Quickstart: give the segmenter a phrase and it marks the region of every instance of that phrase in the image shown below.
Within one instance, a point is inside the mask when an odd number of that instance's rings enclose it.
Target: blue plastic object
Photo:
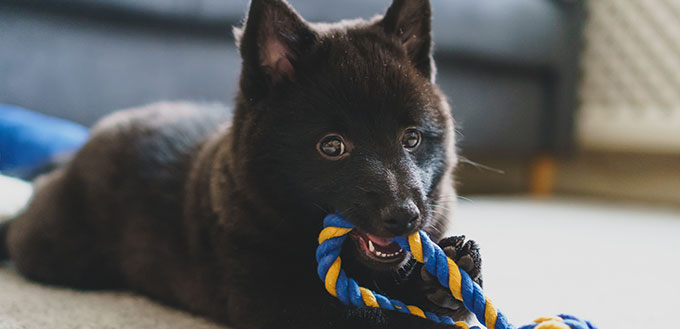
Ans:
[[[6,174],[25,178],[49,162],[53,158],[62,154],[73,152],[85,143],[89,135],[88,128],[73,122],[49,116],[14,106],[0,104],[0,171]]]

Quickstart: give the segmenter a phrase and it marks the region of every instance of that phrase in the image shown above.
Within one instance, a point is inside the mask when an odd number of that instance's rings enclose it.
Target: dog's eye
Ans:
[[[405,130],[402,136],[401,140],[402,146],[408,150],[413,150],[418,147],[421,141],[422,137],[420,131],[414,128],[410,128]]]
[[[336,135],[328,135],[321,139],[318,145],[319,152],[324,156],[328,158],[334,159],[338,159],[346,153],[346,147],[344,142],[340,136]]]

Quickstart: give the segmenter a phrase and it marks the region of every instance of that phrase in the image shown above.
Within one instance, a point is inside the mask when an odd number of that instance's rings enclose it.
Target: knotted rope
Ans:
[[[387,297],[360,286],[352,278],[348,278],[341,266],[340,252],[349,232],[355,227],[337,214],[329,214],[324,220],[324,227],[319,236],[319,246],[316,253],[318,275],[325,284],[326,290],[345,304],[360,307],[376,307],[411,314],[437,322],[453,325],[466,329],[481,329],[478,327],[469,327],[465,322],[454,322],[450,317],[438,315]],[[447,257],[443,250],[428,237],[426,233],[419,231],[407,237],[393,238],[405,251],[409,251],[416,261],[423,263],[427,271],[436,277],[441,285],[449,289],[454,298],[463,302],[464,306],[475,315],[480,323],[490,329],[515,329],[489,299],[485,297],[482,288],[470,278],[466,272],[458,267],[454,261]],[[568,315],[560,315],[555,317],[539,318],[534,323],[523,326],[518,329],[597,329],[590,322]]]

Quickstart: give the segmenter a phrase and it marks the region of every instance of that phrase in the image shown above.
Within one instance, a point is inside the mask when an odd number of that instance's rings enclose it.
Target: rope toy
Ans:
[[[358,285],[355,280],[348,278],[341,266],[340,252],[348,233],[355,227],[337,214],[330,214],[324,218],[324,227],[318,238],[319,246],[316,253],[318,275],[325,284],[326,290],[344,304],[360,307],[372,307],[393,310],[429,319],[436,322],[450,324],[466,329],[481,329],[478,327],[470,327],[464,322],[455,322],[449,317],[426,312],[419,308],[379,294]],[[419,231],[407,237],[398,237],[393,239],[404,250],[410,252],[416,261],[423,263],[427,271],[436,276],[440,284],[450,290],[454,298],[462,302],[467,309],[474,314],[480,323],[490,329],[516,329],[485,295],[481,287],[471,279],[465,271],[459,268],[453,260],[447,257],[443,250],[429,238],[425,232]],[[536,319],[534,323],[519,327],[519,329],[598,329],[589,322],[570,315],[561,315]]]

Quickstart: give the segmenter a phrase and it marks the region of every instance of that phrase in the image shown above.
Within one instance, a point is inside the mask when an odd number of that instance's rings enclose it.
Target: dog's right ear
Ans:
[[[242,58],[241,87],[248,97],[255,97],[263,95],[274,86],[287,80],[294,80],[297,61],[311,46],[317,38],[316,34],[296,12],[283,0],[252,0],[248,14],[242,28],[234,28],[234,33]]]
[[[432,12],[430,0],[393,0],[392,4],[389,8],[382,20],[378,23],[384,30],[389,35],[395,36],[401,43],[406,50],[409,57],[414,66],[424,77],[434,80],[434,61],[432,58],[432,38],[431,34],[432,26]]]

